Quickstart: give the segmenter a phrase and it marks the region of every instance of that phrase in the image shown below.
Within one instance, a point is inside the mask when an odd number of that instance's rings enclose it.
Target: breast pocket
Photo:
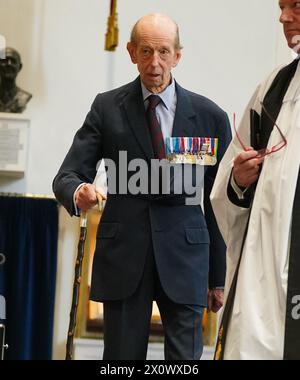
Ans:
[[[201,244],[208,244],[210,243],[210,239],[208,231],[206,228],[190,228],[186,227],[185,229],[186,239],[189,244],[194,244],[192,245]]]

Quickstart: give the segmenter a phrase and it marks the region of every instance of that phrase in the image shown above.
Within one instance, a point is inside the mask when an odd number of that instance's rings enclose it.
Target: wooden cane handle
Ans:
[[[96,192],[96,194],[98,202],[98,207],[99,211],[102,211],[103,209],[103,199],[102,195],[98,192]]]

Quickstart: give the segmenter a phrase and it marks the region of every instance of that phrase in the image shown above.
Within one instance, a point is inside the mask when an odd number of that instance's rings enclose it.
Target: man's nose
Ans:
[[[151,63],[152,66],[158,66],[159,64],[160,59],[159,52],[157,52],[155,51],[152,56]]]
[[[282,9],[279,21],[282,23],[292,22],[293,20],[293,13],[292,9],[287,7],[287,8]]]

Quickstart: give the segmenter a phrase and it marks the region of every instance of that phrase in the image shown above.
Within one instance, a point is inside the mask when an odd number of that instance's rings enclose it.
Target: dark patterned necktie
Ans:
[[[161,98],[156,95],[151,95],[147,98],[149,103],[146,113],[146,117],[148,122],[149,129],[151,136],[152,143],[154,155],[156,159],[161,159],[165,158],[165,148],[163,136],[160,125],[157,119],[156,112],[155,110],[157,105],[161,102]]]

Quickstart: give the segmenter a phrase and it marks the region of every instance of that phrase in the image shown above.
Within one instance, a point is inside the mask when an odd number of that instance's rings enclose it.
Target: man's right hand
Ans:
[[[106,196],[98,190],[96,190],[96,186],[92,184],[83,184],[76,193],[75,198],[75,200],[77,207],[83,211],[86,211],[93,207],[98,203],[98,199],[102,200],[106,200]]]
[[[259,176],[260,168],[260,164],[264,161],[264,157],[259,157],[257,151],[253,150],[253,148],[249,148],[248,150],[241,153],[235,158],[234,162],[233,173],[234,179],[237,185],[242,188],[249,188],[252,184],[256,182]]]

